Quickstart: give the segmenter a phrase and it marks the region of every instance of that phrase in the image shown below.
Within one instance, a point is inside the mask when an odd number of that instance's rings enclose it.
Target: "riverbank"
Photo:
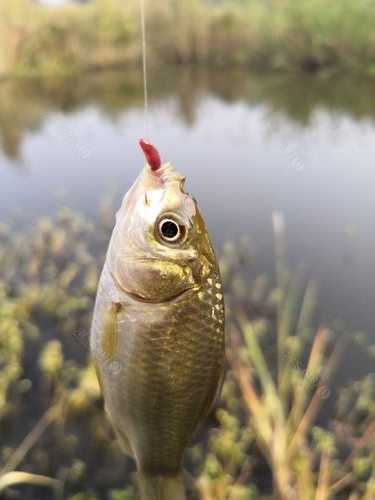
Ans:
[[[237,66],[267,70],[313,72],[331,68],[353,73],[375,75],[375,44],[373,27],[375,23],[375,4],[365,0],[332,2],[328,5],[322,0],[273,0],[267,3],[257,0],[251,2],[225,1],[214,5],[203,0],[191,0],[183,2],[168,0],[162,3],[147,2],[148,51],[150,64],[157,66],[165,63],[196,64],[216,66]],[[75,74],[91,68],[127,67],[139,63],[141,55],[139,9],[139,1],[101,0],[82,5],[68,5],[54,9],[24,0],[13,0],[0,6],[0,75],[37,75]]]

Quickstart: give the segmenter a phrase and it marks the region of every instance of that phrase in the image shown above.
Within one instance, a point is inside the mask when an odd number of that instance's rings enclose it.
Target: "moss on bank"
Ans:
[[[220,66],[238,65],[266,69],[314,71],[326,67],[340,68],[352,72],[375,74],[375,44],[373,27],[375,23],[375,3],[367,0],[344,0],[328,2],[321,0],[262,0],[210,2],[203,0],[168,0],[161,2],[147,2],[148,48],[150,62],[156,65],[168,62],[206,64]],[[88,68],[100,68],[112,66],[127,66],[139,62],[141,55],[139,5],[138,0],[98,0],[82,5],[72,5],[51,9],[26,0],[14,0],[0,3],[0,74],[44,75],[76,73]]]

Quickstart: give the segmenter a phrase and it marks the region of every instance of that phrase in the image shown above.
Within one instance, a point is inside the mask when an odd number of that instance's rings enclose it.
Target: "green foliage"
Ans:
[[[123,490],[113,490],[111,491],[109,496],[109,500],[136,500],[137,498],[134,487],[130,487]]]
[[[336,396],[330,379],[340,358],[343,347],[332,330],[314,326],[315,287],[310,283],[302,294],[299,277],[285,267],[284,223],[280,216],[275,216],[277,286],[273,289],[267,287],[264,279],[255,279],[252,286],[248,268],[240,263],[247,262],[247,247],[227,245],[222,260],[223,276],[229,287],[227,298],[230,313],[229,330],[230,347],[228,354],[231,369],[222,396],[222,407],[217,413],[219,429],[212,431],[199,482],[202,499],[207,500],[234,498],[267,498],[292,499],[371,498],[375,471],[374,441],[375,435],[375,421],[374,404],[375,397],[374,376],[370,375],[349,388],[340,390],[336,405],[324,427],[315,425],[324,407]],[[255,487],[259,465],[263,463],[272,478],[271,497],[263,496]],[[266,313],[257,318],[252,311],[261,305]],[[196,449],[192,456],[203,459]]]
[[[299,69],[311,71],[328,67],[340,68],[372,75],[375,61],[375,37],[373,27],[375,23],[375,4],[370,0],[344,0],[327,2],[323,0],[265,0],[211,2],[202,0],[147,2],[147,19],[149,60],[157,64],[165,62],[194,62],[220,66],[239,65],[270,69]],[[53,10],[26,0],[14,0],[3,2],[0,11],[0,74],[13,73],[30,75],[72,73],[89,68],[127,65],[139,61],[141,54],[139,0],[97,0],[81,6],[69,5]]]
[[[61,371],[63,364],[63,356],[61,342],[57,340],[53,340],[48,342],[43,350],[40,355],[39,364],[44,376],[48,379],[57,377]]]
[[[17,302],[8,297],[4,285],[0,285],[0,323],[1,327],[0,344],[0,417],[6,412],[8,407],[7,394],[13,383],[17,382],[20,378],[22,371],[21,359],[23,351],[23,342],[21,328],[21,322],[24,312]]]

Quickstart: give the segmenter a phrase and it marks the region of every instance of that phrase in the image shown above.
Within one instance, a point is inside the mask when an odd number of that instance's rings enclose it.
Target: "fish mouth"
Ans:
[[[153,305],[162,304],[167,304],[181,301],[192,293],[197,291],[200,287],[198,285],[194,285],[181,291],[176,294],[169,297],[165,300],[150,299],[144,296],[131,291],[122,286],[113,274],[111,272],[111,276],[115,283],[118,288],[128,297],[134,301],[143,303],[148,304],[155,304]]]

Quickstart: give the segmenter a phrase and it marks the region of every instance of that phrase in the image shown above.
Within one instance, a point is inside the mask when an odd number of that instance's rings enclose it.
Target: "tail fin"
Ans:
[[[152,476],[140,473],[137,474],[141,497],[141,500],[186,500],[185,488],[182,473],[174,477],[166,476]]]

